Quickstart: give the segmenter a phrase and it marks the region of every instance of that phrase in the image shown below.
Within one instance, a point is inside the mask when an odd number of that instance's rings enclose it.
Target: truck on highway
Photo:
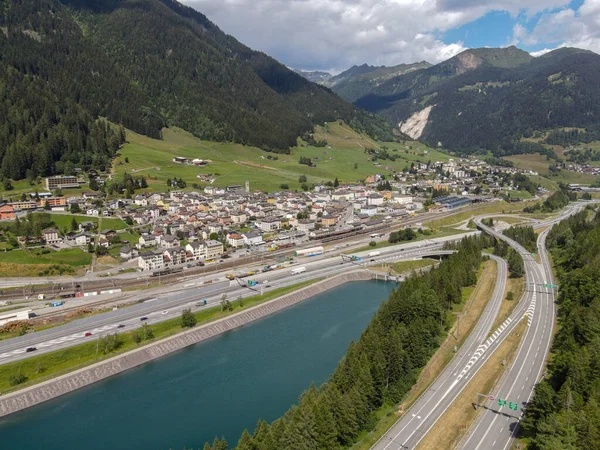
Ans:
[[[379,256],[380,254],[380,252],[378,251],[375,251],[368,253],[368,256],[371,257]]]
[[[293,269],[289,272],[293,275],[295,275],[306,272],[306,267],[298,267]]]
[[[52,307],[56,307],[64,305],[63,304],[63,302],[61,301],[54,301],[50,303],[51,308]]]

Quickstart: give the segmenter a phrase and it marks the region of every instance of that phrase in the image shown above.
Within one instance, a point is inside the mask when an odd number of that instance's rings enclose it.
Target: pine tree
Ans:
[[[236,447],[236,450],[255,450],[255,446],[253,442],[253,440],[249,433],[247,429],[245,429],[242,434],[238,443]]]

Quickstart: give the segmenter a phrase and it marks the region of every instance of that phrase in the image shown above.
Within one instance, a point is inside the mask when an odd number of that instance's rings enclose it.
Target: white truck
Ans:
[[[378,251],[375,251],[368,253],[368,256],[371,257],[375,257],[380,255],[380,252]]]
[[[289,272],[293,275],[295,275],[306,272],[306,267],[298,267],[293,269]]]

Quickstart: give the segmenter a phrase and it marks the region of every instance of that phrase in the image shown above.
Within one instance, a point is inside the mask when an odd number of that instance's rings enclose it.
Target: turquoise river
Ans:
[[[217,436],[224,436],[232,447],[246,427],[252,432],[258,419],[274,420],[296,402],[299,394],[313,382],[319,385],[326,381],[352,340],[358,339],[382,301],[386,299],[395,285],[389,283],[370,281],[349,283],[319,295],[264,319],[62,397],[0,420],[0,448],[7,450],[43,449],[48,450],[82,449],[91,450],[122,449],[166,450],[201,449],[205,442]]]

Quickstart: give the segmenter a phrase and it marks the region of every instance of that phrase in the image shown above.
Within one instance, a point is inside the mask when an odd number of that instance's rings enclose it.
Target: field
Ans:
[[[24,179],[25,180],[13,181],[12,183],[13,189],[9,191],[6,191],[2,183],[0,183],[0,196],[5,199],[10,200],[19,200],[22,193],[47,192],[44,181],[38,184],[30,185],[28,181]],[[62,191],[65,196],[69,197],[82,195],[80,194],[89,189],[87,183],[77,188],[73,188],[65,189]]]
[[[25,250],[19,249],[6,252],[0,252],[0,276],[7,277],[13,276],[24,277],[30,276],[33,277],[39,276],[67,274],[73,275],[82,271],[83,267],[90,265],[92,260],[92,255],[77,248],[57,251],[36,249]],[[42,253],[46,251],[49,253]]]
[[[51,251],[47,254],[43,254],[38,250],[15,250],[8,252],[0,252],[0,262],[9,262],[17,264],[66,264],[76,266],[82,266],[90,264],[91,260],[91,255],[78,248],[55,251]]]
[[[459,212],[456,214],[439,219],[432,220],[423,223],[431,228],[436,228],[454,225],[469,219],[475,216],[486,214],[501,213],[515,211],[521,211],[524,205],[513,204],[502,201],[498,202],[487,203],[473,209],[466,211]]]
[[[70,229],[73,218],[77,221],[78,224],[84,222],[92,222],[97,225],[100,219],[97,217],[78,215],[64,214],[50,214],[51,219],[59,230]],[[121,219],[115,218],[102,218],[101,231],[114,230],[121,230],[127,228],[127,225]]]
[[[533,196],[527,191],[516,190],[512,190],[510,191],[504,191],[504,195],[509,195],[510,197],[515,199],[524,200],[533,198]]]
[[[516,155],[504,157],[506,159],[512,161],[516,167],[523,169],[536,171],[540,175],[547,178],[552,182],[556,183],[561,182],[565,183],[586,184],[594,183],[598,178],[597,176],[575,172],[574,171],[562,170],[555,176],[549,176],[548,166],[554,163],[554,160],[547,160],[546,156],[536,153],[537,154]]]
[[[308,184],[332,181],[337,177],[340,181],[355,182],[377,173],[388,175],[392,172],[386,168],[401,170],[412,162],[447,161],[448,155],[429,149],[420,143],[408,142],[404,145],[397,143],[375,143],[369,137],[359,134],[337,121],[316,129],[315,139],[328,141],[329,147],[304,147],[299,140],[300,146],[293,148],[290,155],[265,152],[257,148],[237,144],[203,141],[178,128],[163,129],[163,140],[156,140],[128,131],[127,136],[128,143],[122,148],[112,170],[118,176],[127,171],[134,176],[146,175],[150,190],[165,190],[167,179],[184,178],[189,188],[195,183],[205,185],[196,176],[213,174],[215,179],[213,185],[223,187],[234,184],[244,184],[247,179],[252,190],[258,189],[266,191],[280,190],[280,184],[287,184],[290,189],[299,189],[301,184],[298,180],[301,175],[306,175]],[[374,166],[370,155],[365,153],[364,148],[380,148],[386,145],[390,154],[396,155],[397,161],[378,161],[382,166]],[[206,167],[196,167],[172,162],[172,158],[177,156],[193,159],[197,158],[210,161]],[[299,164],[299,156],[310,157],[317,167],[313,168]]]

